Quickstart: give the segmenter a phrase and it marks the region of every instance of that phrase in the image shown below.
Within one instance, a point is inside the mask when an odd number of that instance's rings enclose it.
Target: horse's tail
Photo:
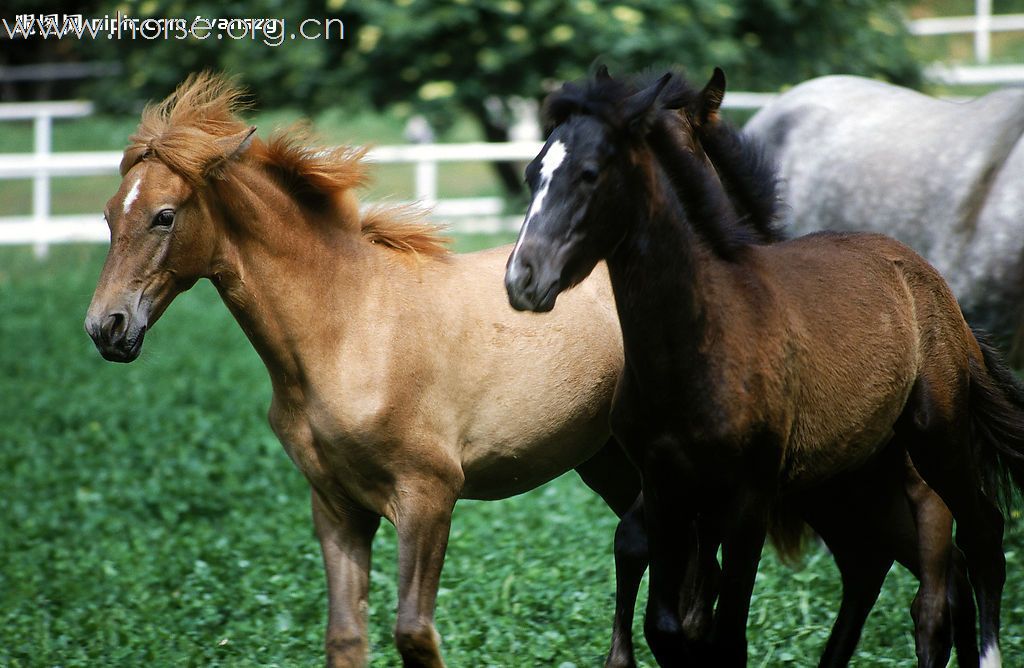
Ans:
[[[1004,509],[1008,508],[1013,498],[1013,488],[1024,492],[1024,387],[1003,360],[995,348],[981,332],[975,330],[974,334],[982,353],[984,368],[972,359],[970,373],[970,390],[971,440],[981,469],[982,481],[986,494],[1001,504]]]
[[[768,537],[779,558],[783,563],[792,567],[798,566],[808,542],[814,534],[802,517],[802,507],[785,496],[776,500],[770,511],[768,529]]]

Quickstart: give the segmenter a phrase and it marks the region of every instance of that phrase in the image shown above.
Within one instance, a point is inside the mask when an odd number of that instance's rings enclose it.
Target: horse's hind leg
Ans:
[[[978,606],[981,633],[982,665],[986,668],[1002,665],[999,655],[999,626],[1001,593],[1005,582],[1005,559],[1002,548],[1003,518],[996,504],[982,492],[978,464],[973,458],[968,410],[968,393],[966,387],[953,389],[945,396],[933,391],[925,379],[920,377],[897,428],[905,437],[914,465],[928,485],[938,493],[951,511],[957,523],[957,543],[962,549]]]
[[[648,563],[648,546],[643,514],[642,496],[640,496],[640,475],[618,443],[613,437],[589,460],[576,468],[579,475],[590,488],[597,492],[620,518],[615,534],[614,545],[616,585],[615,610],[611,646],[605,664],[610,668],[629,668],[635,665],[632,631],[632,624],[639,587]]]
[[[958,664],[965,667],[979,665],[980,657],[978,648],[976,608],[967,572],[965,560],[961,551],[954,546],[952,553],[949,589],[947,593],[951,614],[953,641],[957,656]]]
[[[867,618],[876,601],[893,561],[884,539],[874,529],[887,521],[883,508],[875,504],[881,500],[891,498],[892,486],[888,477],[869,476],[863,473],[846,484],[832,484],[801,497],[800,504],[804,509],[803,517],[825,543],[831,552],[842,579],[842,597],[839,611],[818,664],[821,668],[847,666],[855,651]],[[899,489],[899,502],[906,504]],[[884,474],[888,470],[878,469]]]
[[[837,548],[829,544],[842,578],[842,598],[839,611],[819,663],[819,667],[840,667],[848,665],[856,649],[866,620],[877,599],[893,560],[884,556],[873,550],[866,551],[847,546]]]
[[[914,571],[921,583],[912,605],[912,614],[915,624],[915,641],[919,666],[945,666],[949,659],[952,638],[950,624],[949,597],[952,561],[952,517],[942,500],[924,482],[908,458],[905,465],[907,494],[917,531],[917,544],[918,568]],[[960,656],[961,663],[967,661],[970,657]]]

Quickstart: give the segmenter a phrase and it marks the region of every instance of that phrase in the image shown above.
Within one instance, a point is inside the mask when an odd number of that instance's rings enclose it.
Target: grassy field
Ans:
[[[129,366],[104,363],[80,326],[105,250],[97,246],[56,246],[47,262],[36,262],[26,248],[0,250],[0,666],[311,666],[322,662],[321,638],[325,620],[325,591],[319,553],[309,520],[307,487],[265,424],[270,385],[259,360],[207,282],[179,298],[149,336],[141,359]],[[447,661],[454,666],[594,666],[600,663],[607,641],[613,602],[612,516],[572,473],[536,491],[501,502],[463,502],[457,507],[436,617]],[[750,622],[751,666],[814,666],[840,598],[837,574],[825,550],[814,548],[800,571],[788,570],[768,552],[759,573]],[[896,568],[871,618],[855,664],[861,666],[912,666],[914,655],[909,610],[916,583]],[[373,666],[398,665],[390,637],[396,601],[395,535],[385,523],[375,543],[370,616]],[[1022,532],[1011,525],[1007,546],[1010,578],[1004,600],[1004,656],[1008,666],[1024,662],[1024,573],[1020,561]],[[462,251],[493,244],[493,237],[459,238]],[[644,649],[643,665],[654,665]]]

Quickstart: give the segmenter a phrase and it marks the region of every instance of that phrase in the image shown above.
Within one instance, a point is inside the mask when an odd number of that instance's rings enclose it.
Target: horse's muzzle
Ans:
[[[90,315],[86,317],[85,328],[100,353],[107,361],[127,363],[136,359],[140,354],[147,327],[145,323],[135,321],[128,312],[115,311],[96,316]]]
[[[558,281],[548,281],[538,280],[538,274],[530,264],[515,258],[507,268],[505,278],[505,285],[510,304],[515,309],[521,311],[547,312],[553,309],[558,293]]]

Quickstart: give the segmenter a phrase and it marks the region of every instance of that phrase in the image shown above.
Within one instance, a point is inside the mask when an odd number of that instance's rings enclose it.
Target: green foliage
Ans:
[[[177,299],[148,337],[142,357],[130,366],[102,362],[80,325],[105,251],[100,246],[61,246],[44,262],[35,262],[28,248],[0,248],[0,577],[0,666],[307,666],[321,663],[326,604],[322,566],[308,511],[308,489],[265,423],[270,384],[261,362],[206,282]],[[592,666],[600,663],[609,635],[614,588],[611,543],[615,517],[571,474],[533,492],[507,501],[458,504],[436,613],[446,658],[452,666]],[[820,652],[839,601],[840,582],[828,554],[816,547],[798,572],[781,566],[769,552],[762,561],[752,602],[749,637],[752,666],[811,666]],[[899,568],[890,577],[865,631],[855,666],[904,666],[914,664],[909,607],[916,585]],[[396,596],[395,532],[385,523],[375,541],[371,592],[370,633],[374,667],[399,665],[391,640]],[[1020,557],[1024,535],[1011,520],[1003,624],[1005,665],[1021,665],[1024,640],[1016,631],[1024,622],[1024,577]],[[462,250],[493,244],[494,238],[459,239]],[[654,666],[649,653],[642,650],[641,665]]]
[[[134,0],[116,6],[141,17],[284,17],[287,37],[281,46],[267,46],[262,39],[104,40],[80,44],[94,58],[118,60],[125,65],[126,77],[104,84],[103,105],[122,108],[165,95],[189,72],[209,66],[241,74],[264,106],[297,104],[308,111],[334,106],[415,109],[428,113],[440,125],[450,122],[460,107],[482,118],[485,99],[514,96],[539,97],[555,81],[579,77],[599,57],[620,71],[668,63],[682,64],[699,79],[715,65],[724,67],[734,88],[767,91],[824,73],[839,72],[879,76],[907,84],[918,84],[919,70],[908,53],[900,9],[886,0],[857,0],[837,5],[806,0],[704,0],[619,2],[615,0],[584,0],[580,2],[505,0],[374,0],[282,3],[276,0],[221,4],[206,0],[185,6],[178,0]],[[301,18],[344,20],[344,39],[294,40]]]

